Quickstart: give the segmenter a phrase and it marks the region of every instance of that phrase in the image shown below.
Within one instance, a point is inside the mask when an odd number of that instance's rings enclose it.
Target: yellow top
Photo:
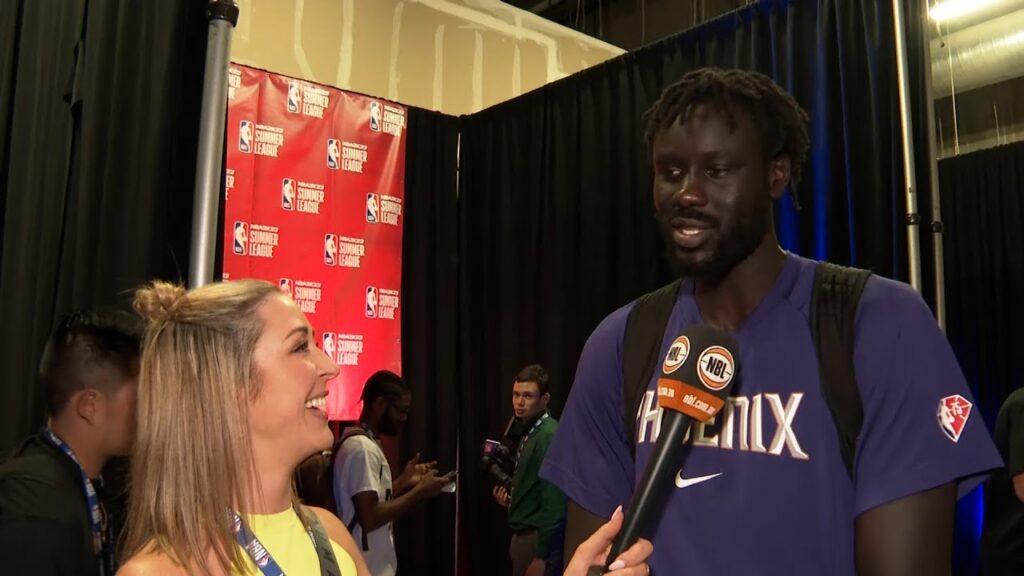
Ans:
[[[320,572],[319,558],[307,532],[295,510],[291,509],[283,512],[269,515],[246,515],[245,519],[248,526],[271,555],[286,576],[319,576]],[[331,546],[343,576],[356,576],[355,563],[345,550],[332,540]],[[236,576],[262,576],[262,572],[256,567],[248,553],[243,553],[246,569],[240,574],[232,573]]]

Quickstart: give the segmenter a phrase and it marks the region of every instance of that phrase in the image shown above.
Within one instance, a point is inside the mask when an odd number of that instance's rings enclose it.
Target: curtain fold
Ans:
[[[1017,325],[1024,319],[1024,302],[1016,296],[1024,282],[1024,143],[1016,143],[939,161],[942,214],[945,227],[945,251],[948,333],[986,422],[992,426],[1002,403],[1009,394],[1024,384],[1024,368],[1013,360],[1016,352],[1024,348],[1024,336]]]
[[[73,308],[126,304],[131,289],[154,277],[183,281],[188,267],[193,181],[206,40],[205,1],[166,2],[23,0],[5,4],[0,22],[6,29],[12,3],[18,6],[17,38],[0,40],[0,103],[8,96],[9,108],[0,110],[0,118],[8,118],[7,153],[0,161],[5,193],[0,288],[4,322],[0,323],[0,365],[5,383],[0,404],[0,452],[5,452],[42,421],[41,405],[34,401],[34,381],[41,349],[55,317]]]
[[[457,219],[456,211],[458,119],[438,113],[409,107],[407,132],[402,287],[402,357],[403,375],[413,391],[413,405],[401,442],[400,466],[419,452],[424,462],[436,461],[440,475],[453,470],[458,464],[456,451],[460,409],[456,391]],[[455,558],[455,512],[457,495],[442,493],[439,497],[417,505],[408,515],[395,522],[397,552],[401,574],[417,574],[429,567],[432,574],[453,574]],[[472,475],[476,468],[466,465],[462,474]]]
[[[976,401],[976,408],[992,430],[1000,407],[1010,393],[1024,385],[1024,368],[1015,359],[1015,353],[1024,347],[1024,336],[1018,327],[1024,318],[1024,302],[1017,295],[1024,284],[1024,195],[1024,143],[1016,143],[939,161],[942,218],[945,228],[944,255],[947,303],[947,332]],[[959,505],[955,574],[978,575],[978,539],[982,526],[982,496],[977,492]]]

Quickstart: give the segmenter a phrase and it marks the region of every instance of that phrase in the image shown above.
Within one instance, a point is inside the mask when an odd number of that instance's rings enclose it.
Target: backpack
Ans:
[[[871,272],[822,262],[816,264],[810,312],[810,328],[817,354],[822,393],[832,415],[839,441],[842,459],[852,480],[858,440],[863,421],[863,408],[856,380],[854,365],[855,318],[861,295]],[[681,285],[681,279],[640,297],[630,312],[626,323],[623,358],[623,413],[630,449],[635,452],[635,419],[642,399],[658,362],[663,337]]]
[[[331,450],[318,453],[310,457],[297,468],[294,479],[297,493],[300,500],[306,505],[324,508],[336,515],[340,514],[334,495],[333,488],[334,463],[342,443],[349,438],[359,435],[367,435],[363,429],[357,426],[353,426],[345,429],[340,437],[334,442]]]

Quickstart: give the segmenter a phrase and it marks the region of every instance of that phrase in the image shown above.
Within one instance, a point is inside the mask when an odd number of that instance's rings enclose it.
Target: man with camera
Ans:
[[[557,428],[557,422],[546,409],[550,400],[547,372],[539,365],[530,365],[520,370],[513,384],[513,407],[515,416],[506,434],[506,446],[495,446],[489,451],[485,445],[485,462],[492,462],[488,469],[499,484],[493,490],[494,499],[502,506],[508,508],[508,523],[513,533],[509,549],[513,565],[513,576],[542,576],[546,574],[560,574],[562,567],[562,545],[566,503],[565,495],[554,485],[538,477],[538,473]],[[508,470],[514,465],[514,473]]]

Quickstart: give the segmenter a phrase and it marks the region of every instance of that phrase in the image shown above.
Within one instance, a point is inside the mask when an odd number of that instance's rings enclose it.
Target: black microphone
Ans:
[[[707,325],[694,325],[687,328],[671,345],[663,362],[662,371],[657,383],[658,402],[663,411],[659,435],[642,477],[635,490],[620,531],[612,545],[605,567],[593,566],[587,576],[597,576],[607,573],[607,567],[623,552],[636,542],[643,527],[647,526],[673,482],[672,478],[680,468],[683,454],[682,441],[691,421],[706,422],[715,416],[724,405],[739,368],[738,345],[729,334]]]

